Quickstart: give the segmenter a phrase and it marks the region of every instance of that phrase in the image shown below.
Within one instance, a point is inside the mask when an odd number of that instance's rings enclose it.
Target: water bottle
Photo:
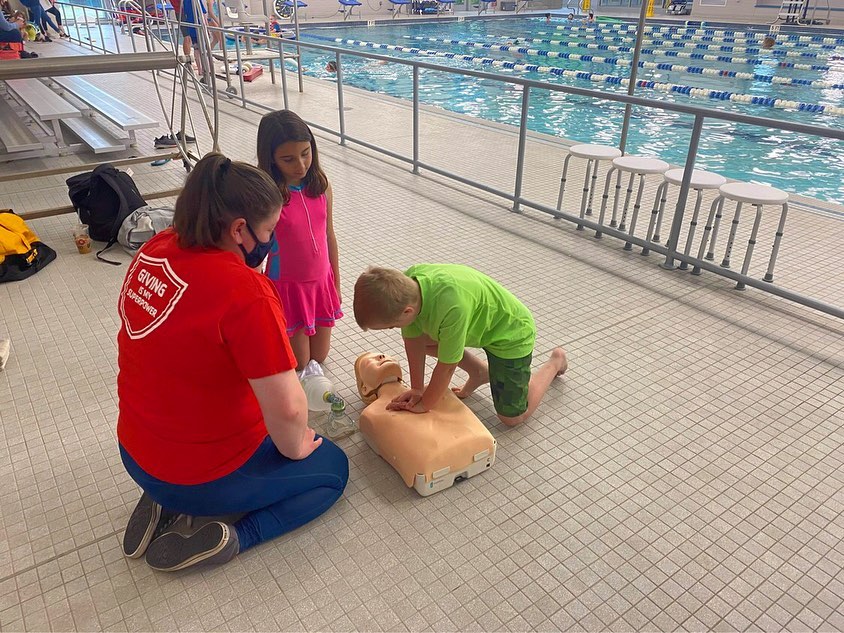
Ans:
[[[357,427],[355,423],[345,410],[345,401],[340,397],[335,394],[329,394],[331,405],[326,424],[323,429],[323,434],[331,440],[336,440],[350,435],[357,431]]]

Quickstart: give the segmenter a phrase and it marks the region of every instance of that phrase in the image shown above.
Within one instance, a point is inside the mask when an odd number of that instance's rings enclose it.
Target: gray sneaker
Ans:
[[[129,520],[123,538],[123,550],[125,555],[130,558],[139,558],[143,556],[152,540],[159,534],[169,527],[179,515],[165,510],[144,491]]]
[[[11,341],[8,339],[0,339],[0,371],[3,370],[10,356],[11,346]]]
[[[214,521],[204,525],[191,535],[184,535],[175,531],[166,532],[151,542],[146,553],[146,561],[149,566],[158,571],[177,571],[198,564],[219,564],[226,563],[239,553],[239,541],[234,527],[218,521]]]

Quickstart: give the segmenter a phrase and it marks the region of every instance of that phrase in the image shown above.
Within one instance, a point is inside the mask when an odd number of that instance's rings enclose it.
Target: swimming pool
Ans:
[[[568,25],[566,20],[523,19],[474,21],[315,28],[303,30],[302,39],[359,50],[364,44],[406,47],[406,51],[380,50],[376,52],[407,59],[419,59],[452,67],[473,68],[532,79],[615,92],[627,90],[618,81],[629,76],[633,33],[624,31],[625,26],[604,24],[599,28]],[[760,31],[713,37],[669,31],[651,31],[647,36],[638,79],[677,85],[742,94],[763,104],[777,98],[802,103],[810,110],[844,108],[844,39],[839,35],[826,43],[789,40],[784,34],[773,51],[759,51]],[[733,178],[768,183],[788,191],[844,204],[844,143],[775,130],[709,120],[705,125],[698,156],[698,166]],[[540,90],[531,90],[530,130],[580,142],[618,143],[623,115],[623,105]],[[422,70],[420,74],[420,102],[471,116],[518,126],[522,91],[511,85]],[[692,124],[691,116],[634,107],[627,152],[657,156],[676,164],[684,163]],[[844,129],[844,116],[824,112],[787,110],[645,88],[636,88],[640,96]],[[406,99],[412,94],[412,74],[409,67],[350,57],[344,59],[344,81],[353,86]],[[302,60],[308,74],[325,78],[333,77],[323,67],[333,57],[305,51]],[[545,67],[543,71],[489,66],[481,58]],[[454,54],[476,58],[471,60],[450,57]],[[679,64],[693,71],[670,69]],[[503,44],[511,50],[495,50]]]

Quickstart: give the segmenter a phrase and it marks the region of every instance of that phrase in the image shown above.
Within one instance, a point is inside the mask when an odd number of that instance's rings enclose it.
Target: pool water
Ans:
[[[844,142],[708,119],[700,143],[697,166],[736,179],[767,183],[785,190],[833,202],[844,203]],[[303,40],[324,43],[337,38],[396,45],[626,77],[630,67],[477,48],[413,38],[423,37],[508,45],[521,38],[586,42],[583,33],[553,28],[566,22],[519,18],[511,20],[473,20],[462,22],[419,22],[415,24],[313,28],[302,31]],[[532,89],[528,125],[530,130],[579,142],[618,144],[624,109],[621,104]],[[517,86],[424,70],[420,72],[420,102],[466,115],[519,126],[522,91]],[[770,53],[755,65],[644,54],[641,60],[822,81],[844,86],[844,46],[831,51],[814,48],[791,48],[782,43],[776,50],[820,53],[818,59],[772,57]],[[637,78],[829,106],[844,107],[844,88],[773,84],[765,81],[640,68]],[[635,107],[626,152],[656,156],[675,164],[684,164],[692,125],[692,116]],[[351,86],[408,99],[412,98],[412,73],[410,67],[350,57],[343,59],[344,81]],[[831,114],[784,110],[636,88],[639,96],[842,129],[844,117]],[[379,50],[395,57],[422,60],[451,67],[471,68],[543,81],[623,93],[624,87],[536,72],[522,72],[455,59]],[[519,46],[630,59],[633,53],[556,46],[534,42]],[[307,74],[325,78],[334,77],[323,68],[333,56],[304,52],[303,65]],[[802,70],[778,67],[778,60],[829,66],[829,70]],[[760,59],[763,54],[700,51],[687,47],[673,50]],[[597,42],[632,47],[632,43],[610,40]],[[362,50],[358,45],[330,42],[352,50]],[[601,33],[601,37],[617,37],[619,33]]]

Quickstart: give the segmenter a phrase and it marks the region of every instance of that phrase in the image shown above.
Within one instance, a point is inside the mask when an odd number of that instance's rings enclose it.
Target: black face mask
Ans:
[[[242,244],[238,245],[244,256],[246,265],[250,268],[257,268],[262,263],[269,253],[276,246],[276,239],[274,230],[269,240],[265,242],[260,241],[248,223],[246,225],[252,237],[256,243],[255,247],[250,251],[246,251]]]

